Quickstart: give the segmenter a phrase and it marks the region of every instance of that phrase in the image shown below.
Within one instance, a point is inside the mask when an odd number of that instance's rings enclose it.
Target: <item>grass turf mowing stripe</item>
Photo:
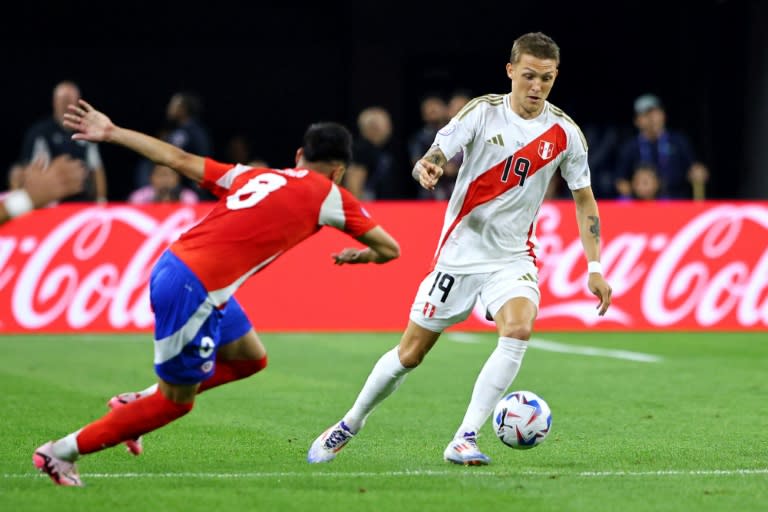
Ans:
[[[144,473],[81,473],[82,478],[122,479],[127,478],[168,478],[239,479],[278,478],[304,478],[309,477],[332,478],[359,477],[408,477],[417,476],[436,477],[457,476],[463,478],[469,476],[500,477],[519,476],[548,477],[555,475],[562,477],[585,477],[589,478],[610,477],[706,476],[768,475],[768,468],[740,469],[673,470],[641,471],[603,471],[570,473],[538,471],[500,472],[469,470],[462,472],[458,467],[456,471],[414,470],[376,472],[256,472],[230,473],[200,472]],[[22,474],[4,474],[0,477],[4,479],[40,477],[48,477],[41,474],[24,473]]]

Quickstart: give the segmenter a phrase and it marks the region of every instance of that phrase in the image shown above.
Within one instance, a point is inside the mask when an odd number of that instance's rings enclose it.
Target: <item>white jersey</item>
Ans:
[[[578,126],[558,108],[546,101],[542,113],[534,119],[523,119],[510,108],[510,95],[490,94],[473,99],[437,134],[434,143],[449,160],[463,148],[463,160],[447,210],[433,265],[435,269],[459,274],[493,272],[520,258],[529,258],[535,262],[537,245],[535,234],[535,222],[550,180],[559,167],[571,191],[590,186],[590,173],[587,160],[587,144]]]

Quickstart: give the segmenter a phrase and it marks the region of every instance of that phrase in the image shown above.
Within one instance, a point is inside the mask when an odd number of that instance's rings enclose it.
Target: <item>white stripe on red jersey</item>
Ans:
[[[197,276],[209,292],[209,296],[216,305],[223,304],[248,277],[265,267],[283,253],[315,233],[324,225],[331,226],[357,238],[377,225],[350,192],[339,187],[324,175],[307,169],[269,169],[219,163],[206,158],[203,186],[221,198],[207,215],[169,247]]]

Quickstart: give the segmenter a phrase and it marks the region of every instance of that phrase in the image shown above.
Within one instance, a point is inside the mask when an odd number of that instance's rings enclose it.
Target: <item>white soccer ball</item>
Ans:
[[[497,437],[507,446],[519,449],[530,449],[542,443],[547,437],[551,431],[552,415],[548,404],[538,395],[530,391],[516,391],[508,394],[501,399],[496,406],[493,415],[493,424]]]

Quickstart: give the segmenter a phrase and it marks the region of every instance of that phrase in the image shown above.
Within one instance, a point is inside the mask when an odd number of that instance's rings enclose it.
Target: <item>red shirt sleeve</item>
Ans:
[[[356,238],[362,235],[378,225],[378,224],[371,216],[355,196],[347,190],[341,187],[338,187],[341,193],[342,205],[345,221],[343,231]]]
[[[230,186],[236,177],[248,168],[244,166],[218,162],[210,158],[205,158],[204,175],[200,187],[210,191],[217,197],[222,197],[227,195]]]

